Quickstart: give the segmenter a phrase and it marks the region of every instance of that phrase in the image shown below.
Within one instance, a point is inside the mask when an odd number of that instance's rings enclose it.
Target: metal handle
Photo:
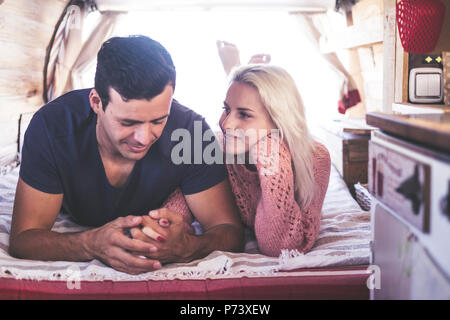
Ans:
[[[420,213],[420,207],[423,201],[423,189],[419,179],[419,168],[416,163],[414,171],[414,174],[408,178],[403,182],[395,189],[398,193],[402,194],[405,198],[411,201],[414,214],[417,215]]]

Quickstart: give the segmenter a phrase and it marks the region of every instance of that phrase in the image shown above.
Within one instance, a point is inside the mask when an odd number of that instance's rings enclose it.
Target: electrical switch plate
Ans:
[[[412,103],[438,103],[442,101],[443,97],[443,84],[442,69],[438,68],[415,68],[410,70],[409,85],[409,98]]]

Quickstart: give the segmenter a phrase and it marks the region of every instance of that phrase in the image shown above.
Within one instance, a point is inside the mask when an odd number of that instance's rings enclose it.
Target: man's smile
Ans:
[[[145,145],[143,146],[139,144],[134,144],[127,142],[126,143],[127,147],[128,145],[129,150],[135,153],[140,153],[145,151],[149,146],[150,145],[145,146]]]

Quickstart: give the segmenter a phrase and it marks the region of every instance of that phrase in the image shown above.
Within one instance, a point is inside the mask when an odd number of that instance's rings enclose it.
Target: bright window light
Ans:
[[[140,34],[148,36],[160,42],[170,52],[177,70],[177,83],[174,97],[180,102],[205,117],[212,128],[217,130],[228,83],[216,46],[216,40],[222,40],[233,43],[239,48],[242,63],[247,63],[251,56],[258,53],[267,53],[271,55],[271,63],[285,68],[293,77],[296,82],[305,104],[309,120],[313,122],[340,117],[337,108],[339,81],[337,76],[329,67],[321,55],[305,36],[295,17],[286,12],[276,11],[208,11],[181,11],[129,12],[116,29],[116,35],[122,36]],[[93,79],[93,73],[89,76]]]

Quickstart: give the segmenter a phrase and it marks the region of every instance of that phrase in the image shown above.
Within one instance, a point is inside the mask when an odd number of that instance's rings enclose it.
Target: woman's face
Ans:
[[[231,154],[239,154],[246,153],[256,144],[258,140],[262,138],[269,133],[271,129],[277,129],[274,123],[262,102],[257,89],[252,86],[243,83],[233,82],[229,88],[224,103],[224,111],[219,121],[219,124],[224,135],[224,152]]]

